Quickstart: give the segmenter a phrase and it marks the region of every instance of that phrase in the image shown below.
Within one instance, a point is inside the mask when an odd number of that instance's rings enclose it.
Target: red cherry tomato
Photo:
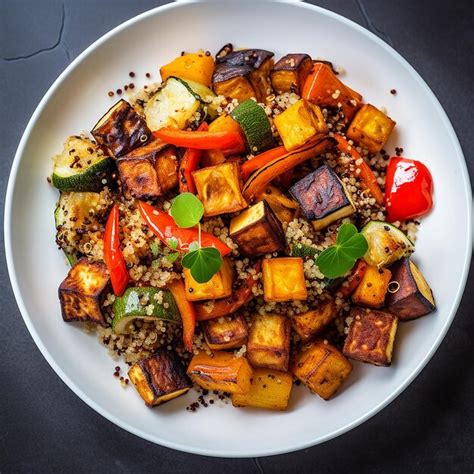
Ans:
[[[421,216],[427,213],[431,210],[433,203],[432,195],[433,187],[432,177],[427,167],[422,163],[418,161],[400,157],[392,157],[387,168],[385,195],[385,206],[387,210],[387,220],[390,222],[401,221]]]

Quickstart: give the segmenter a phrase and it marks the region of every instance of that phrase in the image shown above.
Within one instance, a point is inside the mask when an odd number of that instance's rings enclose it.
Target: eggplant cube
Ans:
[[[211,319],[202,323],[205,340],[210,349],[216,350],[231,349],[240,347],[246,342],[248,333],[247,324],[244,317],[240,315],[233,315],[231,316],[224,316],[219,318]]]
[[[305,279],[303,263],[303,259],[298,257],[284,257],[280,258],[263,259],[263,275],[264,297],[265,301],[269,302],[273,301],[280,302],[292,300],[305,300],[308,296]]]
[[[102,312],[102,303],[110,289],[110,279],[105,264],[100,262],[89,262],[87,258],[82,258],[71,268],[67,276],[60,285],[58,291],[63,319],[67,322],[74,321],[90,321],[105,326],[105,321]]]
[[[371,104],[365,104],[357,113],[350,124],[347,133],[347,137],[352,140],[368,149],[372,153],[377,153],[383,148],[396,124],[391,118]]]
[[[356,211],[352,199],[345,186],[333,170],[328,165],[323,165],[307,175],[290,188],[290,193],[298,202],[306,218],[312,221],[314,228],[318,231],[323,229],[335,221],[351,215]]]
[[[393,293],[389,291],[386,298],[387,309],[398,317],[402,321],[414,319],[425,315],[431,312],[435,309],[435,301],[431,290],[427,282],[421,272],[413,262],[408,258],[404,258],[395,264],[392,268],[392,280],[398,283],[398,289]]]
[[[289,320],[285,315],[272,314],[268,313],[264,315],[258,314],[253,316],[251,323],[247,345],[247,356],[250,364],[255,367],[262,367],[282,371],[287,371],[288,369],[290,346],[290,337],[291,329]]]
[[[313,65],[311,57],[307,54],[288,54],[281,58],[274,66],[271,72],[271,80],[273,88],[277,94],[290,93],[295,93],[301,96],[301,94],[306,79],[311,71]]]
[[[273,119],[274,123],[282,140],[286,150],[291,151],[305,144],[309,139],[325,135],[328,129],[321,111],[319,107],[304,99],[301,99]]]
[[[249,257],[254,257],[283,250],[286,246],[286,239],[282,224],[266,201],[260,201],[232,219],[230,223],[230,236],[239,246],[240,253]]]
[[[208,217],[226,213],[230,213],[242,210],[248,206],[241,192],[239,168],[237,163],[233,162],[229,162],[204,168],[203,168],[192,173],[197,189],[198,195],[204,206],[204,215]]]
[[[113,157],[117,158],[125,155],[135,148],[140,146],[147,142],[152,135],[146,124],[145,119],[136,112],[129,103],[122,99],[109,109],[109,110],[97,123],[91,132],[99,145],[107,150]]]
[[[361,281],[355,290],[352,296],[352,301],[357,304],[374,308],[379,308],[383,306],[390,282],[392,278],[392,274],[390,270],[383,268],[377,268],[376,266],[368,265]]]
[[[317,340],[303,346],[301,351],[296,354],[292,364],[292,371],[295,376],[313,392],[326,400],[332,397],[352,371],[352,365],[338,349],[325,341]]]
[[[159,349],[155,354],[132,365],[128,373],[129,378],[148,407],[156,406],[175,398],[187,392],[192,385],[190,380],[186,374],[185,370],[179,359],[175,353],[165,349]]]
[[[391,363],[394,342],[398,324],[398,318],[390,313],[356,307],[351,309],[350,316],[352,319],[344,345],[343,352],[347,357],[380,366],[389,366]]]

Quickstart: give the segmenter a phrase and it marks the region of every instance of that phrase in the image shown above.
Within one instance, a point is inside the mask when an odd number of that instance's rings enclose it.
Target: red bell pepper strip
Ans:
[[[198,241],[199,233],[197,228],[179,228],[171,216],[165,212],[161,211],[142,201],[138,201],[139,210],[146,224],[153,233],[167,246],[174,249],[169,243],[177,240],[177,246],[175,250],[183,252],[188,252],[190,243]],[[201,247],[209,247],[213,246],[224,256],[230,253],[231,249],[218,238],[206,232],[201,231]]]
[[[264,152],[249,160],[242,164],[241,168],[241,172],[243,180],[246,181],[251,174],[255,171],[273,160],[282,156],[288,152],[286,150],[284,146],[278,146],[280,147],[273,148]]]
[[[201,160],[203,152],[202,150],[193,148],[188,148],[185,153],[181,161],[179,171],[179,192],[182,193],[187,192],[196,193],[196,187],[191,173],[196,170]],[[208,125],[206,122],[202,122],[198,128],[198,131],[208,131]]]
[[[353,293],[361,281],[366,271],[368,264],[363,260],[359,260],[349,276],[339,289],[339,291],[342,295],[342,296],[347,298],[349,296]]]
[[[153,132],[154,136],[165,142],[179,147],[201,149],[201,150],[216,149],[227,150],[237,148],[242,146],[243,140],[241,134],[235,131],[219,131],[215,132],[203,131],[194,131],[180,130],[172,128],[163,128]]]
[[[122,296],[129,282],[129,275],[123,255],[120,249],[119,206],[115,204],[110,213],[105,227],[105,231],[103,240],[104,252],[104,259],[110,275],[113,291],[116,296]]]
[[[392,157],[387,168],[386,181],[386,195],[385,206],[387,210],[387,220],[390,222],[406,220],[421,216],[429,212],[433,205],[432,190],[433,192],[433,182],[431,174],[427,167],[422,163],[418,161],[400,157]]]

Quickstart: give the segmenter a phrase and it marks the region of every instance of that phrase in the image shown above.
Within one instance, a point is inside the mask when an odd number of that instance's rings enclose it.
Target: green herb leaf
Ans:
[[[170,248],[176,250],[178,245],[178,241],[177,238],[173,237],[169,238],[166,239],[167,243]]]
[[[174,263],[180,255],[180,253],[178,252],[174,252],[167,255],[166,254],[166,258],[170,263]]]
[[[160,245],[159,241],[155,240],[151,242],[150,246],[150,250],[152,254],[153,257],[156,258],[158,257],[160,250]]]
[[[179,195],[173,201],[171,208],[171,215],[178,226],[182,228],[188,228],[197,225],[201,219],[204,213],[204,207],[201,201],[192,193],[187,192]]]
[[[190,269],[192,277],[199,283],[207,283],[219,270],[222,263],[222,257],[219,251],[213,247],[205,247],[189,252],[183,257],[182,262],[183,267]]]

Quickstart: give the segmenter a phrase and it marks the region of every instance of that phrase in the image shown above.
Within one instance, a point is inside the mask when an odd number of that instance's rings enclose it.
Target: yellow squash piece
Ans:
[[[244,317],[240,315],[232,315],[230,316],[224,316],[206,321],[201,322],[201,324],[206,342],[210,349],[217,350],[231,349],[240,347],[246,342],[248,333],[247,324]]]
[[[186,53],[178,57],[168,64],[159,69],[162,81],[166,81],[171,76],[176,76],[180,78],[190,80],[204,85],[208,88],[211,84],[212,76],[214,69],[214,59],[201,50],[197,53]]]
[[[392,274],[390,270],[383,268],[378,268],[375,266],[369,265],[364,274],[361,281],[355,290],[352,296],[352,300],[354,303],[373,308],[379,308],[383,306]]]
[[[303,265],[303,259],[298,257],[285,257],[281,258],[272,258],[263,260],[263,274],[264,296],[265,301],[269,302],[274,301],[279,302],[293,300],[305,300],[308,296],[305,279]]]

